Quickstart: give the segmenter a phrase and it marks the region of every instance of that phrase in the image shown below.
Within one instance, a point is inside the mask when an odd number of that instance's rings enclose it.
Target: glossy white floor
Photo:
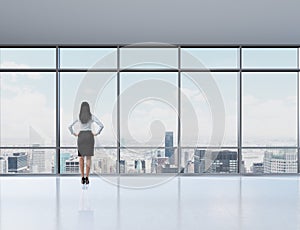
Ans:
[[[126,177],[114,178],[92,177],[88,190],[82,190],[78,177],[29,177],[0,177],[0,230],[9,230],[25,229],[36,230],[52,230],[83,229],[87,230],[100,229],[108,230],[113,229],[138,229],[149,230],[158,229],[163,230],[168,229],[172,230],[205,229],[251,230],[268,229],[275,230],[279,229],[292,230],[300,229],[300,190],[298,177],[182,177]]]

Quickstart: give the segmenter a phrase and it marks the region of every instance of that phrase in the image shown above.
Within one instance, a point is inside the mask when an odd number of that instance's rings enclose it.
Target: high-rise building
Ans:
[[[32,151],[31,168],[31,172],[36,173],[46,172],[45,157],[45,151],[43,150],[37,149],[33,149]]]
[[[79,173],[79,158],[77,157],[71,157],[70,159],[65,161],[65,167],[66,173]]]
[[[193,162],[190,160],[185,164],[184,173],[194,173],[194,162]]]
[[[162,173],[162,169],[165,164],[169,164],[169,158],[167,157],[153,157],[151,163],[151,173]]]
[[[120,160],[120,173],[126,173],[126,164],[125,166],[126,162],[125,160]],[[118,165],[117,163],[116,165]]]
[[[178,173],[178,167],[174,166],[176,165],[174,165],[166,164],[162,165],[160,174],[161,173]]]
[[[253,163],[251,169],[252,173],[256,174],[260,174],[264,173],[264,164],[261,162],[257,163]]]
[[[196,149],[194,153],[194,173],[204,173],[205,171],[205,159],[204,161],[205,154],[205,150]]]
[[[117,162],[110,156],[101,156],[103,157],[93,160],[94,164],[94,169],[96,173],[116,173],[117,167],[116,169],[116,164]]]
[[[95,163],[95,167],[94,167],[96,172],[99,173],[108,173],[108,166],[107,162],[108,164],[107,160],[109,159],[105,158],[100,158],[102,159],[98,159]]]
[[[8,169],[7,171],[7,161],[4,157],[0,157],[0,174],[4,174],[7,173]]]
[[[19,152],[17,153],[13,153],[13,155],[12,156],[8,156],[8,172],[12,172],[16,173],[23,172],[27,172],[28,166],[27,162],[28,158],[28,157],[27,153],[23,152]]]
[[[146,171],[146,167],[145,160],[135,160],[134,165],[134,167],[137,173],[145,173]]]
[[[272,153],[274,152],[265,151],[264,156],[263,164],[264,166],[264,173],[297,173],[297,153],[295,152],[284,152],[276,154]]]
[[[157,150],[157,155],[156,153],[157,157],[162,157],[161,151],[159,150]]]
[[[237,156],[237,152],[233,151],[226,150],[222,151],[212,151],[200,150],[196,149],[195,151],[194,158],[194,172],[197,173],[205,173],[203,172],[212,173],[237,173],[238,165]]]
[[[173,132],[166,132],[165,135],[165,157],[168,157],[171,164],[174,164],[175,162],[174,154],[173,143]]]
[[[60,172],[62,173],[66,173],[66,161],[70,159],[71,157],[71,153],[61,153],[60,156]]]
[[[246,169],[245,162],[243,159],[241,162],[240,169],[240,173],[244,174],[245,172],[246,174]]]
[[[212,168],[212,172],[221,173],[236,173],[238,172],[237,168],[238,170],[237,152],[233,151],[223,150],[225,151],[215,152],[217,155],[217,156],[213,163]]]
[[[182,165],[186,165],[191,161],[191,157],[190,154],[191,156],[190,152],[186,151],[184,153],[183,151],[184,160],[183,158],[184,162],[182,162]]]

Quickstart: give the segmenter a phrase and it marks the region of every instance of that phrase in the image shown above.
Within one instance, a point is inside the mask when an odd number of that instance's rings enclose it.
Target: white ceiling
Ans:
[[[157,42],[177,44],[300,44],[300,0],[168,0],[69,0],[0,0],[0,44],[127,44],[143,42]]]

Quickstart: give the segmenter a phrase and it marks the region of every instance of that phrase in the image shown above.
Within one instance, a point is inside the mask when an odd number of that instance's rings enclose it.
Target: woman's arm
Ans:
[[[102,131],[104,127],[103,123],[95,116],[93,114],[93,120],[99,127],[98,133],[97,131],[95,134],[95,135],[99,135]]]
[[[75,136],[77,136],[79,135],[75,133],[73,129],[73,127],[78,121],[78,119],[74,121],[68,128],[71,134]]]

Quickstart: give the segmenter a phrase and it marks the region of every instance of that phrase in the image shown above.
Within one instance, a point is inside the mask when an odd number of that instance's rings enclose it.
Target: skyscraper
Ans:
[[[0,174],[4,174],[7,173],[7,161],[4,157],[0,157]]]
[[[191,156],[190,158],[190,152],[186,151],[184,153],[183,151],[184,161],[185,162],[182,162],[183,165],[187,165],[188,163],[191,159],[190,160]]]
[[[214,151],[208,152],[205,150],[200,150],[196,149],[195,151],[194,158],[194,172],[197,173],[202,173],[206,172],[211,173],[237,173],[238,165],[237,156],[237,152],[233,151],[226,150],[222,151]]]
[[[70,159],[71,157],[71,153],[61,153],[60,156],[60,170],[62,174],[65,173],[66,173],[66,161]]]
[[[66,173],[79,173],[79,161],[78,157],[74,158],[76,157],[71,157],[70,159],[65,161],[65,167]]]
[[[255,174],[259,173],[258,174],[264,173],[264,166],[262,162],[258,162],[260,163],[253,163],[252,168],[251,166],[251,171]]]
[[[151,163],[151,173],[162,173],[163,170],[162,169],[166,163],[167,164],[169,165],[169,158],[167,157],[160,157],[156,156],[158,157],[153,157]]]
[[[32,152],[31,169],[31,170],[33,173],[37,173],[46,172],[45,161],[45,151],[43,150],[37,149],[33,149]]]
[[[216,152],[212,152],[218,155],[217,156],[213,163],[211,168],[211,172],[220,173],[237,173],[238,165],[237,156],[237,152],[233,151],[225,150],[224,151]]]
[[[27,153],[23,152],[19,152],[17,153],[13,153],[13,155],[12,156],[8,156],[8,172],[12,172],[17,173],[22,172],[26,172],[28,167],[27,162],[28,157]]]
[[[265,151],[264,156],[264,160],[263,164],[264,168],[264,173],[297,173],[297,153],[295,152],[287,152],[275,154],[273,152]]]
[[[204,158],[205,154],[205,150],[196,149],[194,153],[194,173],[204,173],[205,171],[205,162]]]
[[[120,160],[120,173],[126,173],[126,169],[125,162],[126,164],[125,160]]]
[[[175,162],[174,156],[173,141],[173,132],[166,132],[165,135],[165,157],[168,157],[171,164],[174,164]]]
[[[145,160],[135,160],[134,165],[136,166],[134,166],[137,173],[145,173],[146,171]]]

